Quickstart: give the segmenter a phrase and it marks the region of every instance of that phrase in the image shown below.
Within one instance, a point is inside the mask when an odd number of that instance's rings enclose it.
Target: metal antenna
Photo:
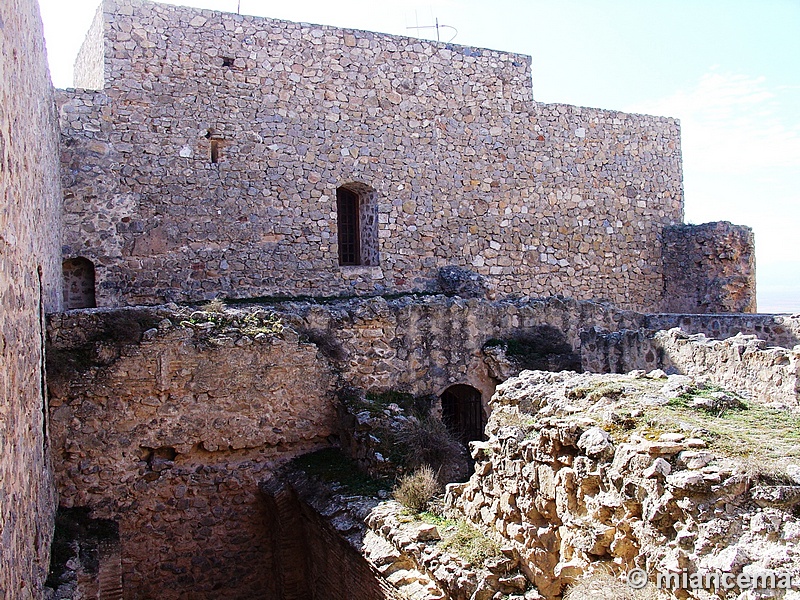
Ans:
[[[237,0],[237,14],[241,14],[240,10],[241,8],[241,0]]]
[[[453,36],[445,43],[450,43],[457,37],[458,31],[455,27],[439,23],[438,18],[435,18],[435,25],[424,26],[420,26],[406,27],[406,29],[415,29],[419,30],[424,29],[431,29],[436,28],[436,33],[437,41],[441,41],[440,36],[440,30],[445,28],[454,30]]]

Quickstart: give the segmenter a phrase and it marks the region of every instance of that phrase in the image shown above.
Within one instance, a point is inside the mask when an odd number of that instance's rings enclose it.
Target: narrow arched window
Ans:
[[[64,290],[64,305],[66,309],[85,308],[96,308],[95,285],[95,268],[93,263],[85,258],[79,257],[66,260],[62,263]]]
[[[375,189],[361,183],[353,182],[341,186],[336,190],[337,210],[338,246],[338,260],[340,266],[378,266],[379,262],[378,239],[378,214]]]

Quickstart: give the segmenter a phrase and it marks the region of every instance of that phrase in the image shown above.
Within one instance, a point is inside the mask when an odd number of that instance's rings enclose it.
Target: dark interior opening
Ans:
[[[458,384],[449,387],[441,394],[442,408],[442,419],[452,434],[466,446],[469,441],[484,440],[484,430],[486,419],[483,409],[480,391],[470,385]]]
[[[338,237],[339,264],[343,266],[361,265],[359,210],[359,199],[357,194],[345,188],[337,188],[337,197]]]

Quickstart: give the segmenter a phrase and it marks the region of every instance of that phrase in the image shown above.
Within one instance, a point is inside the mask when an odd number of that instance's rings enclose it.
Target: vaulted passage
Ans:
[[[480,391],[469,385],[459,384],[448,387],[441,395],[442,409],[442,419],[456,438],[466,445],[469,441],[480,440],[484,438],[484,428],[486,420],[482,404]]]

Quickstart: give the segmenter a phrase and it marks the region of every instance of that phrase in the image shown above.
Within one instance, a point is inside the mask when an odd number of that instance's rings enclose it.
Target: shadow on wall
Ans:
[[[451,434],[467,447],[470,441],[477,441],[485,439],[484,429],[486,424],[486,415],[484,410],[480,391],[470,385],[458,384],[447,388],[441,395],[442,419]]]
[[[564,332],[553,326],[545,324],[536,326],[511,337],[489,339],[483,346],[483,355],[491,376],[498,381],[502,382],[524,370],[562,371],[566,370],[582,372],[581,355],[573,350]]]
[[[90,517],[90,508],[60,508],[56,516],[54,537],[51,548],[51,564],[46,586],[55,591],[54,598],[102,598],[106,600],[122,599],[122,572],[119,527],[116,521],[105,519],[95,519]]]

